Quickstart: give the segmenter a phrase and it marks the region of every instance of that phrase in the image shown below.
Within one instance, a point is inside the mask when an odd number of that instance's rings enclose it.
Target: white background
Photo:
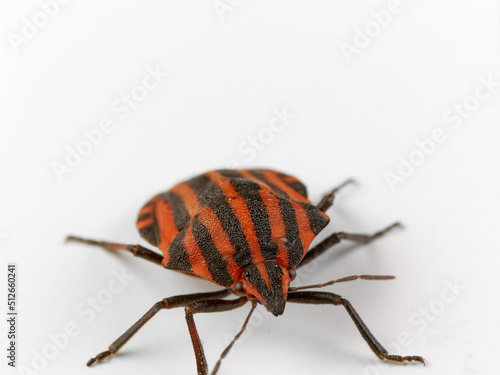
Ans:
[[[332,211],[332,223],[319,238],[336,230],[371,232],[400,219],[407,227],[365,247],[341,246],[314,270],[299,273],[304,285],[354,274],[395,274],[396,281],[358,281],[328,288],[350,300],[378,339],[395,353],[399,336],[404,335],[402,353],[425,356],[429,366],[380,365],[342,308],[288,304],[284,315],[276,319],[261,309],[250,334],[224,360],[219,374],[425,374],[493,374],[497,370],[498,332],[498,230],[500,206],[498,195],[499,88],[480,89],[483,99],[473,99],[481,80],[499,81],[499,10],[497,1],[402,1],[385,26],[374,26],[376,15],[389,6],[387,1],[332,2],[328,1],[224,1],[231,9],[220,16],[211,1],[73,1],[61,6],[45,23],[38,1],[3,3],[0,13],[0,171],[2,178],[0,201],[1,312],[6,308],[6,263],[18,263],[18,364],[33,369],[31,361],[44,351],[55,355],[34,374],[195,374],[195,362],[182,310],[162,311],[114,358],[89,370],[84,363],[110,344],[157,301],[171,295],[217,289],[213,284],[180,275],[124,254],[114,255],[96,248],[64,243],[66,234],[143,244],[134,226],[138,210],[147,199],[190,176],[237,161],[241,167],[261,166],[281,170],[303,179],[314,203],[330,188],[351,176],[360,182],[340,193]],[[237,311],[196,317],[211,367],[225,346],[225,338],[235,334],[249,306]],[[55,162],[65,163],[68,147],[76,148],[85,138],[81,131],[95,129],[104,118],[112,120],[113,130],[60,181],[52,169]],[[391,191],[385,173],[397,171],[401,156],[406,158],[439,127],[448,137]],[[111,109],[114,102],[140,85],[148,67],[170,73],[125,119]],[[114,272],[126,271],[134,279],[91,319],[81,313],[88,298],[103,297]],[[284,109],[295,117],[250,159],[248,137],[271,135],[267,129],[275,111]],[[50,352],[51,336],[64,330],[69,321],[78,325],[77,333],[55,354]],[[347,59],[341,47],[355,46],[355,35],[370,26],[373,37]],[[465,101],[473,107],[455,130],[445,116]],[[40,17],[38,32],[16,47],[12,41],[34,17]],[[5,317],[1,321],[1,373],[8,373],[4,349],[7,345]],[[453,282],[466,289],[449,290]]]

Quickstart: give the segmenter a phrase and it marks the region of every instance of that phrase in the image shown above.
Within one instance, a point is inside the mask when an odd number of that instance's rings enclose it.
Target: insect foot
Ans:
[[[91,366],[95,363],[99,364],[100,363],[105,359],[115,354],[108,350],[97,355],[89,360],[86,365],[90,367]]]
[[[425,359],[419,356],[404,356],[404,357],[396,355],[387,355],[382,358],[393,363],[402,364],[404,364],[414,362],[418,362],[425,366]]]

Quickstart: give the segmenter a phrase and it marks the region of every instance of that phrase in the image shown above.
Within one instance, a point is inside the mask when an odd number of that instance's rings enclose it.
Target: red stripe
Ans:
[[[296,182],[302,183],[295,177],[291,176],[285,176],[284,178],[283,176],[283,180],[287,183],[291,183]]]
[[[258,178],[249,171],[247,170],[238,170],[237,172],[243,177],[252,181],[258,184],[260,190],[269,191],[273,191],[270,186],[266,184],[266,181],[262,181],[262,180]]]
[[[154,224],[154,219],[153,217],[149,217],[145,219],[137,222],[136,225],[136,226],[139,231],[152,224]]]
[[[158,225],[160,232],[161,240],[158,247],[164,255],[164,261],[166,265],[170,259],[170,256],[168,252],[168,248],[172,242],[179,232],[175,227],[174,222],[174,218],[171,206],[169,203],[162,199],[160,199],[156,205],[156,217]]]
[[[260,275],[265,282],[269,289],[270,290],[272,290],[272,286],[270,281],[269,276],[264,263],[257,263],[256,266],[258,270]]]
[[[297,225],[298,225],[300,239],[301,239],[302,246],[304,250],[304,255],[315,236],[311,229],[309,219],[307,213],[303,207],[296,203],[290,200],[290,202],[295,212]]]
[[[184,240],[184,246],[185,250],[188,255],[188,260],[191,265],[192,273],[212,282],[215,282],[212,277],[204,258],[192,232],[192,225],[187,230]]]
[[[233,281],[234,282],[238,282],[240,278],[242,270],[237,264],[234,258],[236,251],[232,246],[228,237],[219,219],[212,209],[207,206],[199,213],[199,220],[207,229],[214,245],[226,263],[227,270]]]
[[[184,204],[191,218],[193,218],[201,209],[201,205],[199,201],[198,197],[195,192],[190,186],[185,183],[182,183],[177,185],[169,191],[176,194],[180,197]]]
[[[205,174],[214,184],[220,188],[226,197],[227,202],[233,211],[240,224],[249,247],[252,258],[252,263],[257,263],[262,262],[265,260],[262,255],[254,225],[249,209],[244,198],[239,194],[236,191],[228,179],[218,172],[214,171]]]
[[[292,199],[300,202],[305,203],[311,204],[311,202],[289,186],[280,178],[278,177],[277,172],[269,171],[263,171],[262,174],[264,178],[272,184],[280,189],[288,195]]]
[[[269,217],[271,232],[271,240],[278,244],[277,260],[280,265],[286,268],[288,267],[288,252],[286,248],[286,228],[281,211],[278,198],[274,194],[267,192],[260,192],[260,196],[263,202]]]
[[[155,205],[147,203],[149,204],[145,206],[139,211],[139,217],[147,214],[151,214],[152,213],[154,209],[154,206]]]

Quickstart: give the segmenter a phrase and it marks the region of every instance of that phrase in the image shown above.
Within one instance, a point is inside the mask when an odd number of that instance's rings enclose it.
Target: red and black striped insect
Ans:
[[[308,200],[306,187],[294,177],[271,170],[250,170],[222,170],[208,172],[177,185],[167,192],[153,197],[140,211],[136,225],[142,237],[161,251],[162,255],[138,245],[128,245],[89,240],[71,236],[66,239],[102,247],[108,250],[124,250],[169,269],[197,276],[210,281],[225,288],[216,292],[182,295],[166,298],[154,304],[152,308],[106,350],[88,361],[87,366],[98,363],[114,354],[148,321],[160,310],[184,307],[188,327],[195,353],[198,375],[208,374],[208,366],[193,317],[196,313],[221,312],[236,309],[250,301],[252,307],[242,329],[222,354],[211,374],[216,374],[222,360],[242,333],[257,305],[261,304],[276,317],[283,314],[287,302],[307,304],[327,304],[344,306],[361,334],[375,354],[382,360],[399,363],[418,362],[425,364],[423,357],[391,355],[376,339],[347,299],[333,293],[302,290],[322,287],[336,283],[358,279],[379,280],[395,278],[391,276],[349,276],[322,284],[298,287],[290,287],[298,269],[343,240],[368,243],[400,225],[394,224],[372,235],[364,235],[341,232],[333,233],[309,250],[312,241],[329,222],[326,210],[332,206],[336,192],[351,180],[334,189],[315,206]],[[237,298],[225,299],[233,294]]]

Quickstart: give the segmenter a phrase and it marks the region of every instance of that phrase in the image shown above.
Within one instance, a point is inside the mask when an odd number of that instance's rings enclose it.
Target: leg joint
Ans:
[[[163,299],[163,300],[156,303],[155,304],[153,307],[155,310],[165,309],[167,309],[169,308],[168,303],[168,299]]]
[[[133,253],[135,254],[137,252],[138,248],[138,246],[136,245],[127,245],[127,249],[128,251]]]
[[[195,312],[192,306],[190,305],[189,305],[185,307],[184,310],[186,314],[186,316],[189,315],[193,315]]]

